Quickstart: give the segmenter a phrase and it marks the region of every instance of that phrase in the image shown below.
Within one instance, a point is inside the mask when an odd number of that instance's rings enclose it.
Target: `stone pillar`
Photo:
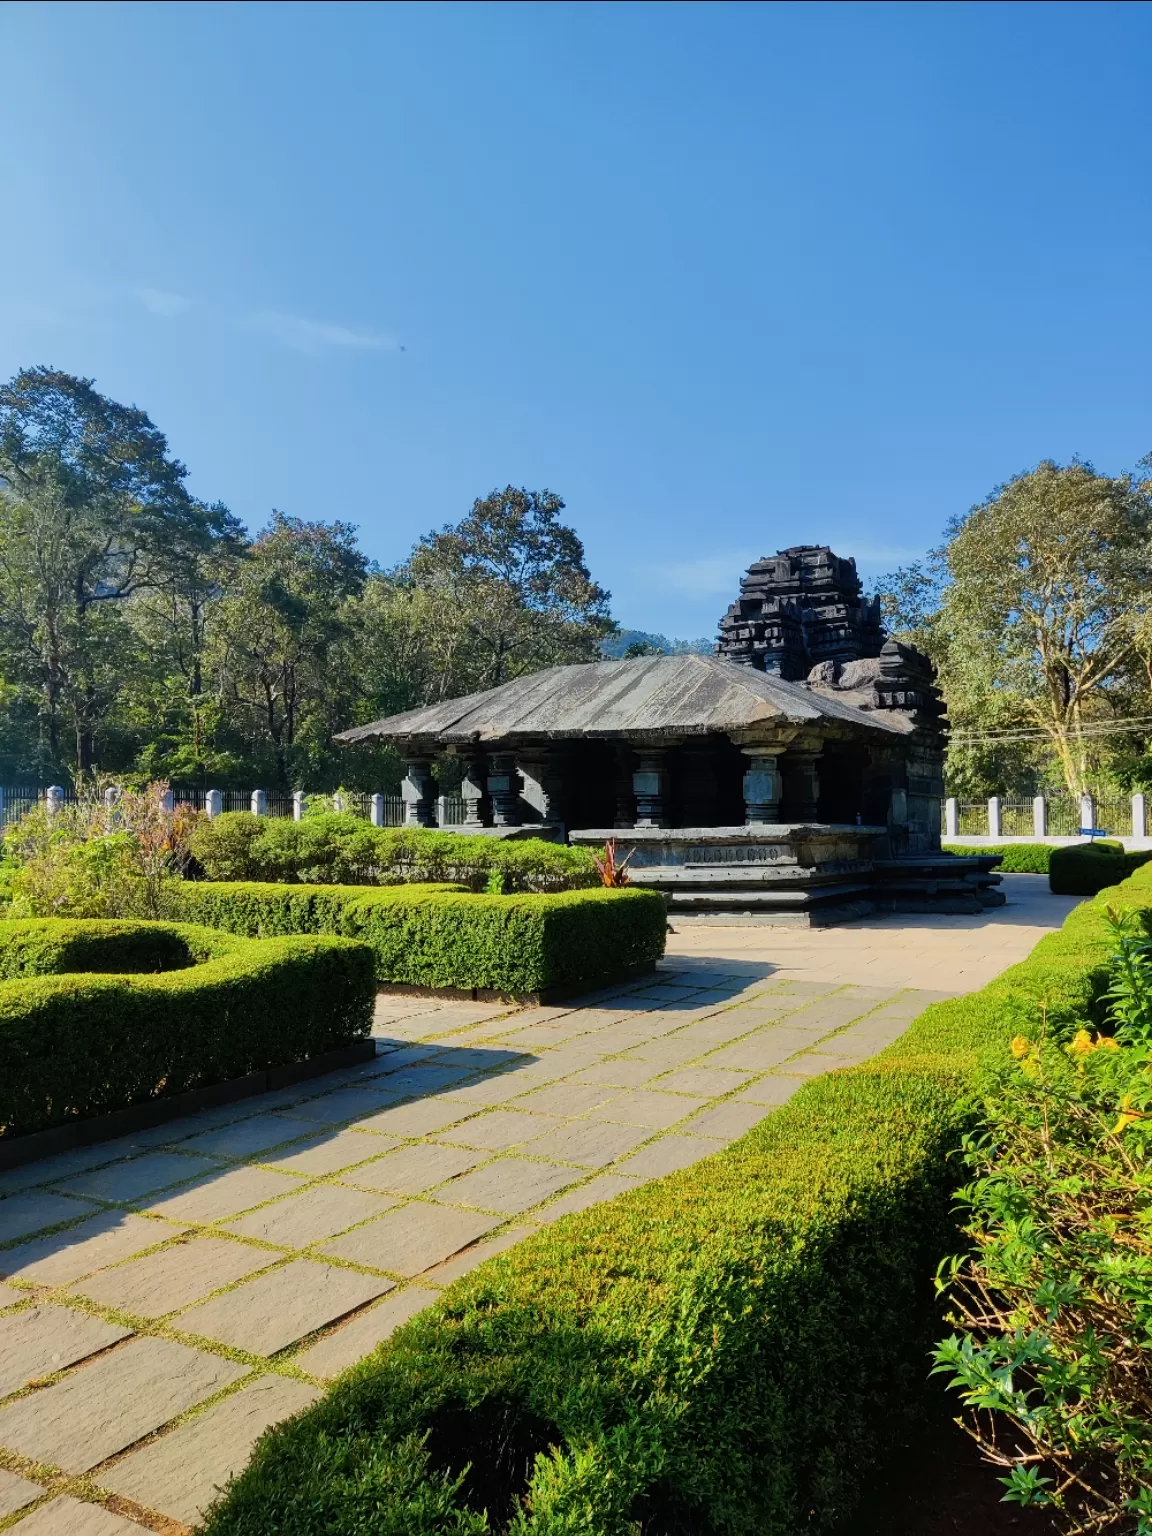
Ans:
[[[338,814],[346,812],[351,808],[345,796],[338,791],[335,791],[332,797],[333,811]]]
[[[1132,837],[1142,839],[1147,838],[1147,823],[1145,795],[1139,792],[1132,795],[1131,806]]]
[[[1047,835],[1047,803],[1045,797],[1041,795],[1033,798],[1033,835],[1041,839]]]
[[[782,814],[785,820],[792,822],[816,821],[818,817],[819,786],[818,763],[822,750],[821,746],[787,749],[779,763],[783,788],[782,798],[783,802]]]
[[[428,827],[433,824],[435,797],[435,782],[431,772],[430,760],[426,757],[404,757],[406,773],[401,785],[401,796],[405,805],[405,825],[410,826]]]
[[[120,789],[116,786],[110,786],[104,791],[103,798],[104,806],[108,812],[112,813],[115,809],[120,797]]]
[[[1095,828],[1095,808],[1093,799],[1090,794],[1083,794],[1080,798],[1080,829],[1083,833]]]
[[[998,838],[1002,836],[1002,819],[1001,802],[999,796],[991,796],[988,801],[988,835],[992,838]]]
[[[468,758],[464,775],[461,784],[461,793],[465,811],[463,825],[469,828],[478,828],[491,825],[492,810],[487,788],[486,764],[482,754],[477,754]]]
[[[632,774],[632,750],[626,743],[619,743],[616,750],[614,786],[615,811],[613,825],[615,829],[626,829],[635,825],[636,813],[636,802]]]
[[[780,814],[781,782],[778,766],[778,751],[754,747],[742,747],[742,751],[750,760],[743,778],[746,824],[778,823]]]
[[[266,815],[267,805],[267,798],[264,789],[256,789],[252,791],[250,805],[252,815],[261,816]]]
[[[304,817],[307,807],[307,799],[304,791],[298,790],[293,793],[292,800],[292,812],[294,822],[300,822]]]
[[[499,753],[493,756],[486,784],[488,793],[491,798],[493,826],[501,827],[522,826],[520,806],[520,783],[513,754]]]
[[[564,820],[560,803],[562,784],[557,768],[556,750],[546,747],[522,750],[516,758],[522,781],[522,812],[525,820],[537,820],[542,823],[559,824]]]
[[[205,801],[205,810],[209,819],[214,819],[222,813],[222,793],[216,789],[212,789],[206,792]]]
[[[379,828],[384,826],[384,796],[380,793],[376,793],[371,796],[370,805],[370,819],[373,826]]]
[[[638,766],[632,775],[632,786],[636,801],[635,827],[660,827],[666,825],[668,779],[665,749],[637,747]]]
[[[959,813],[958,800],[952,796],[945,800],[945,836],[949,839],[956,839],[959,835]]]

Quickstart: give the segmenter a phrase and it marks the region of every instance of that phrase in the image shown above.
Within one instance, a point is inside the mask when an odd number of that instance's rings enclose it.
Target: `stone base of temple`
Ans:
[[[811,823],[773,824],[742,827],[682,828],[583,829],[569,833],[571,843],[598,845],[615,836],[619,857],[628,856],[632,883],[663,891],[673,922],[754,923],[758,925],[826,926],[882,912],[976,913],[1004,902],[993,856],[960,857],[938,851],[893,857],[889,828]]]

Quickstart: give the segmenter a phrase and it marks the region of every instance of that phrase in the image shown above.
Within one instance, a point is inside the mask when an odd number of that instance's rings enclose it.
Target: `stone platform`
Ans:
[[[671,915],[679,921],[730,923],[734,921],[805,927],[826,926],[879,912],[942,912],[970,915],[1004,902],[999,875],[992,873],[994,856],[961,857],[940,852],[892,857],[892,835],[887,827],[817,823],[767,823],[732,827],[584,829],[569,832],[570,843],[595,847],[614,837],[621,856],[628,855],[632,883],[664,891]]]

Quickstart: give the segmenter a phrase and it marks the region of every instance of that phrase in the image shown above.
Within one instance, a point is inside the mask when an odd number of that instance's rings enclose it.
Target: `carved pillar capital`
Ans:
[[[405,806],[405,825],[428,827],[434,824],[435,800],[435,781],[431,772],[431,762],[429,757],[424,755],[405,755],[403,759],[406,772],[401,785],[401,796]]]
[[[461,786],[461,795],[465,806],[464,826],[475,828],[491,825],[491,803],[487,789],[487,765],[485,755],[477,751],[468,754]]]
[[[521,826],[520,797],[520,782],[514,755],[510,753],[497,753],[492,758],[486,786],[491,799],[493,824],[499,827]]]

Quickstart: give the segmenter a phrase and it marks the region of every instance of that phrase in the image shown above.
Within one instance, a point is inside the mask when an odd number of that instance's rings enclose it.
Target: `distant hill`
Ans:
[[[603,655],[612,659],[621,659],[630,646],[643,644],[662,654],[693,654],[712,655],[713,643],[707,637],[691,640],[670,640],[665,635],[623,628],[616,634],[602,641],[600,648]]]

